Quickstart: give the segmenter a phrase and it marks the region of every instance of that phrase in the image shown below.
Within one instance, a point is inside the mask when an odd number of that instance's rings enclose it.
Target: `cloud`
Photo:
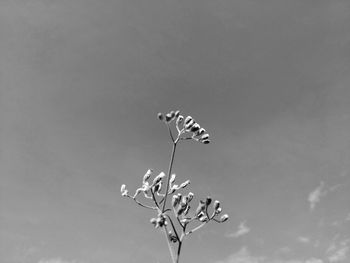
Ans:
[[[239,251],[234,253],[224,260],[215,262],[216,263],[324,263],[324,261],[320,259],[316,258],[312,258],[304,260],[297,260],[299,259],[291,260],[284,260],[274,259],[276,260],[271,259],[261,256],[253,256],[247,247],[242,247]]]
[[[37,263],[83,263],[82,261],[72,260],[65,260],[61,258],[52,258],[48,259],[42,259]]]
[[[238,230],[235,232],[227,235],[227,237],[237,238],[244,235],[248,234],[251,230],[246,224],[246,221],[242,221],[238,227]]]
[[[330,263],[343,262],[347,259],[350,251],[350,248],[348,244],[350,240],[350,239],[349,239],[336,243],[336,240],[333,240],[327,250],[328,259]]]
[[[323,181],[321,181],[319,186],[309,194],[308,199],[308,200],[310,204],[310,209],[313,210],[318,202],[320,202],[321,196],[322,196],[326,195],[327,191],[323,191],[325,185]]]
[[[305,244],[311,243],[309,242],[311,241],[309,237],[301,236],[300,236],[297,238],[298,242]]]

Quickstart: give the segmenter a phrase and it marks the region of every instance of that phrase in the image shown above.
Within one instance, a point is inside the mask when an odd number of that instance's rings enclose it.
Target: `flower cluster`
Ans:
[[[175,124],[178,134],[178,139],[192,139],[201,143],[206,144],[210,143],[209,136],[209,135],[204,128],[203,128],[195,121],[193,117],[189,116],[185,117],[181,115],[179,110],[175,111],[170,111],[168,114],[158,113],[158,119],[164,122],[169,126],[171,122],[175,120]],[[189,134],[192,136],[190,137],[183,137],[181,136],[185,134]]]
[[[181,140],[194,140],[206,144],[210,143],[209,134],[190,116],[185,117],[180,115],[180,111],[171,111],[166,114],[158,113],[158,119],[164,122],[168,128],[173,144],[168,173],[161,172],[157,175],[153,175],[153,169],[147,170],[142,179],[142,183],[141,187],[137,188],[134,194],[130,195],[125,183],[121,187],[121,196],[129,198],[133,200],[139,205],[145,208],[155,210],[157,213],[156,217],[150,219],[150,223],[156,228],[162,229],[166,235],[169,248],[173,263],[178,263],[182,245],[185,237],[198,230],[211,221],[222,223],[228,220],[228,215],[225,214],[220,217],[222,210],[220,202],[215,199],[214,203],[209,195],[205,200],[199,200],[198,204],[196,209],[191,209],[191,206],[194,201],[194,194],[191,192],[185,195],[182,190],[190,184],[190,180],[186,180],[180,184],[175,184],[176,175],[171,173],[177,144]],[[174,136],[171,126],[174,122],[177,132],[177,137]],[[167,208],[167,200],[171,195],[171,206]],[[174,227],[177,221],[178,226]],[[171,226],[171,230],[167,229]]]

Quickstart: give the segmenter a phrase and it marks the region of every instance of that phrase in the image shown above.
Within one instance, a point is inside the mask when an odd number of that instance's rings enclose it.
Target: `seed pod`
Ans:
[[[182,123],[184,119],[185,118],[181,115],[180,114],[177,118],[176,123],[176,125],[178,125]]]
[[[148,169],[148,170],[144,176],[143,179],[143,183],[146,183],[150,177],[153,171],[152,169]]]
[[[178,109],[175,113],[175,117],[178,118],[180,114],[180,111]]]
[[[203,140],[202,143],[205,144],[209,144],[210,142],[210,140],[206,139],[208,140]]]
[[[195,136],[199,136],[204,134],[206,131],[204,128],[200,128],[195,134]]]
[[[172,174],[170,180],[169,178],[169,183],[170,187],[174,182],[176,177],[176,174]]]
[[[216,214],[220,214],[222,212],[222,208],[220,207],[216,210],[215,211]]]
[[[205,206],[205,201],[204,203],[201,199],[200,202],[196,210],[196,215],[198,216],[201,212],[205,210],[206,204]]]
[[[186,204],[184,207],[181,203],[181,205],[177,211],[177,216],[179,216],[185,211],[186,207]]]
[[[170,122],[172,119],[172,117],[170,113],[169,113],[165,115],[165,120],[166,122]]]
[[[205,134],[201,136],[200,140],[204,141],[205,140],[209,139],[209,134]]]
[[[193,119],[191,120],[187,123],[184,125],[186,126],[184,126],[186,131],[190,131],[191,127],[195,124],[195,122]]]
[[[174,111],[170,111],[169,113],[172,119],[175,117],[175,112]]]
[[[173,242],[173,243],[177,242],[177,238],[174,234],[173,235],[171,231],[168,232],[168,237],[169,241]]]
[[[185,120],[185,124],[187,124],[194,119],[190,116],[187,116]]]
[[[164,119],[164,115],[162,113],[158,113],[157,116],[160,121],[163,121]]]
[[[161,190],[162,185],[162,181],[160,181],[160,182],[156,184],[153,188],[153,190],[155,193],[159,193]]]
[[[187,215],[189,211],[190,207],[191,206],[187,205],[185,211],[183,212],[185,216],[186,215]]]
[[[221,216],[220,221],[223,222],[227,221],[229,217],[227,214],[225,214]]]
[[[180,185],[179,189],[180,188],[184,188],[188,185],[190,184],[190,180],[188,180],[184,182]]]
[[[208,196],[206,199],[206,206],[209,206],[211,204],[212,200],[212,198]]]
[[[218,209],[220,206],[220,202],[217,200],[215,200],[213,206],[214,210],[218,210]]]
[[[162,172],[157,176],[155,177],[152,184],[153,186],[160,182],[161,181],[164,176],[165,178],[165,174],[166,173]]]
[[[121,194],[123,197],[128,195],[128,190],[126,189],[126,185],[124,184],[122,185],[121,186]]]
[[[157,219],[155,218],[151,218],[150,220],[150,224],[151,222],[155,227],[157,223]]]
[[[194,123],[190,130],[191,132],[195,132],[199,131],[200,127],[201,126],[197,123]]]
[[[180,202],[180,198],[176,195],[173,195],[172,200],[172,205],[175,209],[176,207],[179,203]]]
[[[206,222],[208,219],[208,217],[204,215],[198,218],[200,222]]]
[[[187,194],[188,199],[188,203],[189,202],[193,199],[194,195],[192,192],[189,192],[188,196]]]

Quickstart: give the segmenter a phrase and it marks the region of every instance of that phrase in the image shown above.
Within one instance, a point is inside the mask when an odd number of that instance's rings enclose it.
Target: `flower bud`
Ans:
[[[185,219],[181,219],[180,221],[182,224],[186,224],[190,222],[192,220],[188,218],[183,218]]]
[[[188,180],[184,182],[180,185],[179,189],[180,188],[184,188],[188,185],[190,184],[190,180]]]
[[[123,196],[127,196],[128,194],[128,190],[126,189],[126,185],[124,184],[122,185],[121,186],[121,195]]]
[[[175,117],[178,118],[180,114],[180,111],[178,109],[175,113]]]
[[[164,119],[164,115],[162,113],[158,113],[157,116],[160,121],[163,121]]]
[[[214,210],[218,210],[218,209],[220,206],[220,202],[217,200],[215,200],[213,206]]]
[[[202,143],[205,144],[209,144],[210,142],[210,140],[206,139],[208,140],[203,140]]]
[[[177,211],[177,216],[179,216],[185,211],[186,207],[186,205],[181,204],[181,205]]]
[[[219,208],[215,210],[216,215],[217,214],[220,214],[222,212],[222,208],[220,206]]]
[[[189,211],[190,207],[191,206],[187,205],[185,211],[183,212],[185,216],[186,215],[187,215]]]
[[[172,119],[175,117],[175,111],[170,111],[169,113]]]
[[[148,170],[144,176],[143,179],[143,183],[146,183],[150,177],[153,171],[152,169],[148,169]]]
[[[209,206],[211,204],[212,200],[212,198],[208,196],[206,199],[206,206]]]
[[[225,214],[221,216],[220,221],[223,222],[227,221],[229,217],[227,214]]]

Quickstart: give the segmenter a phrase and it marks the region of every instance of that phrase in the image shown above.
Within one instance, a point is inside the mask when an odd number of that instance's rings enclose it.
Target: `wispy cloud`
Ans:
[[[59,258],[42,259],[37,263],[83,263],[82,261],[76,260],[65,260],[61,258],[57,257]]]
[[[298,242],[305,244],[309,244],[311,241],[309,237],[301,236],[300,236],[297,238]]]
[[[327,250],[328,259],[330,263],[345,262],[345,260],[349,259],[349,255],[350,249],[349,245],[350,239],[347,239],[336,243],[336,239],[335,241],[334,239]]]
[[[321,181],[319,186],[311,192],[310,193],[308,197],[308,200],[310,204],[310,209],[313,210],[318,202],[320,202],[321,196],[323,196],[327,194],[327,191],[324,191],[325,183],[322,181]]]
[[[247,247],[242,247],[240,250],[234,253],[224,260],[215,262],[216,263],[323,263],[325,262],[321,259],[317,258],[312,258],[304,260],[294,259],[289,260],[271,259],[266,257],[260,256],[253,256]]]
[[[244,235],[248,234],[251,230],[246,224],[246,221],[244,221],[240,223],[236,232],[232,233],[227,235],[227,237],[233,238],[237,238]]]

